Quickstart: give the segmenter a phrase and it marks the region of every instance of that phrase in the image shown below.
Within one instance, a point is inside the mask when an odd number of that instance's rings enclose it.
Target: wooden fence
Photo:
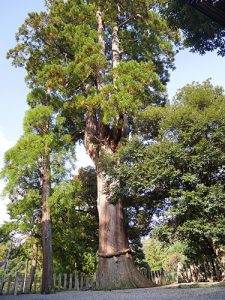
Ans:
[[[31,283],[30,282],[30,278],[23,274],[17,272],[14,276],[10,275],[3,279],[2,286],[0,293],[7,295],[15,295],[29,293],[40,293],[41,289],[41,277],[36,275],[33,282],[31,290],[30,287]],[[95,288],[95,276],[86,276],[82,274],[78,274],[78,272],[68,274],[64,273],[65,274],[54,274],[53,278],[54,282],[55,291],[72,290],[90,290]]]
[[[56,274],[55,273],[53,278],[54,282],[55,291],[76,290],[76,291],[83,290],[91,290],[95,289],[96,285],[96,275],[90,276],[86,276],[77,272],[72,273],[68,274],[64,273]],[[8,275],[4,280],[3,288],[1,293],[7,295],[14,295],[30,293],[40,293],[41,289],[41,277],[36,275],[31,289],[30,288],[31,283],[30,282],[30,278],[25,275],[25,274],[17,272],[14,276]],[[143,274],[155,284],[153,285],[164,285],[164,274],[163,269],[156,271],[151,271],[147,269],[142,270]]]
[[[178,263],[177,274],[177,283],[197,282],[201,282],[220,281],[225,280],[225,265],[219,265],[213,262],[210,262],[207,261],[197,264],[188,265],[184,265],[180,263]]]
[[[162,269],[154,271],[152,271],[149,269],[144,269],[142,272],[147,278],[153,282],[153,284],[158,286],[159,285],[164,285],[165,283],[165,279],[164,270]]]

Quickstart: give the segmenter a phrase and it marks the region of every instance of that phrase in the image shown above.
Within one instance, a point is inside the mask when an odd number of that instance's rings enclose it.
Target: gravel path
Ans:
[[[85,300],[89,299],[94,300],[152,300],[225,300],[225,287],[216,287],[212,288],[188,288],[184,289],[174,288],[167,289],[167,288],[136,289],[131,290],[109,291],[74,291],[57,293],[52,295],[20,295],[16,297],[12,296],[1,296],[1,300],[65,300]]]

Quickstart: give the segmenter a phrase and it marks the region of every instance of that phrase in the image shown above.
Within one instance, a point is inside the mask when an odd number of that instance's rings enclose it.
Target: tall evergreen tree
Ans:
[[[58,106],[59,98],[50,95],[40,88],[36,88],[28,95],[28,103],[31,107],[27,112],[24,121],[24,134],[13,148],[8,151],[5,156],[5,166],[2,172],[2,176],[6,179],[5,193],[9,196],[11,202],[8,207],[11,217],[16,223],[20,232],[37,237],[40,230],[39,225],[41,222],[41,234],[43,263],[42,274],[42,293],[50,293],[54,291],[53,278],[52,255],[52,238],[51,217],[48,203],[53,185],[66,176],[65,171],[65,162],[69,154],[68,150],[70,146],[68,135],[62,135],[60,132],[61,122],[58,109],[58,116],[56,113]]]
[[[100,162],[105,154],[112,154],[116,152],[121,142],[125,139],[134,131],[136,117],[139,111],[144,110],[148,106],[165,105],[165,85],[168,79],[168,71],[173,65],[173,43],[177,41],[177,33],[169,29],[166,23],[158,13],[162,1],[90,1],[70,0],[66,1],[60,0],[54,1],[46,0],[47,12],[31,13],[19,30],[17,37],[17,46],[8,53],[16,66],[25,66],[28,73],[27,79],[30,86],[40,83],[45,85],[53,94],[58,93],[65,101],[65,115],[69,126],[75,121],[74,139],[80,139],[82,134],[86,150],[96,166],[97,175],[98,197],[97,202],[99,217],[99,248],[98,287],[104,289],[149,286],[150,282],[146,281],[137,271],[131,259],[128,239],[124,225],[123,204],[120,198],[113,204],[109,202],[111,188],[116,183],[110,183],[107,174],[100,168]]]

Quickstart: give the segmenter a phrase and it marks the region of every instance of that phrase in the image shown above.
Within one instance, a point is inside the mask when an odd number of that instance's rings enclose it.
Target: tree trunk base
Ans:
[[[97,276],[97,281],[96,286],[98,290],[105,290],[122,289],[143,288],[154,287],[153,283],[137,270],[132,259],[130,255],[121,255],[118,257],[113,257],[107,258],[103,257],[99,257],[99,270]]]

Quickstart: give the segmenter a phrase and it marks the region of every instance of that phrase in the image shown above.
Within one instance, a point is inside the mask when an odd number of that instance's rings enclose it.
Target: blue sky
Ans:
[[[24,81],[25,73],[23,69],[14,68],[9,60],[6,59],[6,52],[15,45],[15,34],[18,28],[23,22],[26,17],[28,12],[35,11],[40,11],[44,6],[44,0],[2,0],[0,6],[0,89],[1,93],[0,102],[0,168],[2,165],[4,152],[10,147],[15,144],[22,133],[22,128],[24,112],[27,108],[26,103],[26,96],[28,92]],[[177,90],[186,84],[195,81],[202,81],[211,77],[214,84],[225,86],[224,76],[225,64],[225,58],[219,57],[214,53],[208,53],[203,56],[191,53],[187,49],[179,53],[176,57],[176,70],[171,73],[171,79],[168,87],[168,91],[170,99],[174,96]],[[78,155],[79,165],[88,163],[89,161],[80,148]],[[5,202],[0,199],[0,225],[5,216]],[[0,182],[0,190],[4,183]]]
[[[11,62],[5,58],[7,50],[15,45],[15,34],[18,28],[23,22],[28,12],[33,11],[40,11],[43,7],[44,0],[8,0],[6,1],[1,1],[0,8],[0,44],[1,42],[0,51],[0,89],[1,93],[0,108],[1,106],[0,115],[0,130],[3,130],[8,140],[15,141],[21,133],[22,127],[22,122],[24,111],[26,108],[26,95],[27,93],[26,86],[23,79],[25,76],[25,71],[11,66]]]

